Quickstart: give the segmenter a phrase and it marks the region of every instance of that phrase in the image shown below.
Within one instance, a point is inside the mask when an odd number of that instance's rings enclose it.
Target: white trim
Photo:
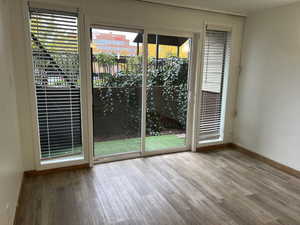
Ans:
[[[134,151],[130,151],[126,152],[114,153],[106,155],[102,155],[101,157],[101,155],[97,156],[94,157],[94,161],[101,160],[107,158],[111,158],[123,156],[125,157],[126,155],[129,156],[139,154],[137,155],[141,156],[141,152],[138,150]]]
[[[208,23],[210,24],[206,24],[206,29],[209,30],[225,31],[230,32],[232,31],[232,25],[224,24],[216,24]]]
[[[139,33],[144,31],[141,29],[134,28],[132,29],[128,27],[124,26],[118,27],[119,26],[107,25],[91,24],[90,27],[92,29],[99,29],[115,31],[126,32]]]
[[[193,33],[191,32],[187,32],[178,30],[170,29],[158,29],[152,28],[148,28],[146,29],[148,34],[167,35],[165,36],[176,36],[188,38],[192,38],[193,37]]]
[[[231,118],[227,111],[228,107],[228,91],[229,75],[231,72],[232,64],[231,66],[232,60],[232,48],[230,48],[230,53],[229,58],[225,58],[227,61],[225,65],[224,72],[223,84],[222,99],[221,111],[220,132],[220,138],[216,139],[207,140],[203,140],[199,141],[199,133],[197,129],[197,135],[196,148],[203,146],[206,146],[212,144],[220,144],[224,143],[225,129],[225,123],[228,123]],[[223,24],[215,25],[217,24],[212,24],[205,22],[204,25],[203,37],[202,46],[202,51],[201,74],[201,81],[202,83],[203,71],[204,53],[205,39],[207,30],[225,31],[229,33],[232,37],[232,26]],[[199,114],[198,116],[197,120],[198,126],[197,124],[197,128],[198,130],[200,125]],[[197,108],[198,108],[198,110],[201,105],[201,96],[198,97],[200,98],[199,104]],[[230,47],[232,46],[232,38],[231,41],[231,46]],[[201,95],[201,90],[200,92],[199,96],[200,95]]]
[[[31,42],[30,29],[29,6],[29,2],[25,1],[23,3],[24,24],[25,30],[25,41],[27,58],[28,70],[28,75],[30,94],[31,110],[33,131],[35,135],[33,135],[34,150],[35,160],[35,170],[43,170],[51,168],[56,168],[81,164],[87,162],[88,151],[88,143],[85,142],[85,135],[89,135],[85,131],[87,122],[84,121],[83,115],[87,114],[84,111],[85,107],[83,104],[85,97],[84,90],[86,79],[81,75],[86,71],[85,66],[84,55],[83,51],[84,47],[84,38],[82,34],[82,30],[84,30],[84,21],[83,16],[79,8],[76,8],[76,12],[78,12],[78,41],[79,47],[80,67],[80,77],[81,83],[80,87],[81,111],[82,140],[82,152],[84,156],[82,160],[75,159],[75,161],[70,160],[66,162],[62,159],[69,156],[61,156],[62,162],[59,162],[59,158],[55,158],[55,163],[51,164],[45,164],[45,161],[41,159],[41,152],[38,120],[36,91],[34,83],[33,70],[33,63]],[[55,5],[45,3],[38,3],[38,7],[44,9],[58,10],[62,10],[67,12],[72,9],[69,7],[64,7],[61,5],[57,9]],[[37,7],[37,5],[33,6],[33,2],[30,2],[31,7]],[[48,160],[49,162],[52,160]]]
[[[198,40],[194,40],[194,36],[193,35],[190,39],[189,47],[190,49],[189,55],[188,72],[188,82],[187,80],[188,87],[187,85],[188,91],[187,101],[186,130],[186,136],[185,140],[186,146],[191,147],[192,142],[193,130],[193,123],[194,97],[193,99],[194,93],[195,78],[194,74],[193,65],[196,61],[197,60],[193,57],[194,55],[193,43]]]
[[[179,152],[188,151],[191,149],[186,146],[184,147],[170,148],[164,149],[150,150],[149,152],[149,150],[145,152],[144,156],[146,157],[147,156],[153,156],[163,154],[172,153]]]
[[[84,158],[83,154],[76,154],[78,155],[74,155],[61,157],[54,158],[42,160],[41,163],[43,165],[51,164],[55,163],[59,163],[71,161],[76,160],[76,161],[79,160],[84,160]]]
[[[125,31],[132,32],[143,32],[147,31],[148,34],[157,34],[173,36],[178,36],[182,37],[191,38],[193,37],[194,32],[190,31],[185,31],[178,29],[170,29],[153,27],[147,26],[131,25],[119,23],[115,23],[96,19],[93,17],[89,23],[87,23],[89,27],[97,28],[102,29],[108,29],[122,31],[127,32]]]
[[[247,16],[247,14],[242,12],[236,12],[224,10],[219,10],[208,8],[201,7],[195,6],[189,6],[191,5],[183,4],[173,3],[169,1],[167,2],[163,2],[159,0],[137,0],[139,1],[154,4],[158,5],[169,6],[173,7],[186,9],[199,10],[204,11],[217,13],[222,14],[238,16],[245,17]]]
[[[192,51],[191,52],[193,60],[193,64],[191,66],[191,72],[192,76],[191,80],[191,84],[189,88],[189,94],[190,94],[189,98],[189,102],[190,108],[192,111],[190,113],[190,118],[191,118],[189,122],[191,124],[190,127],[190,138],[189,143],[190,141],[191,149],[192,151],[196,151],[195,144],[194,145],[195,133],[195,127],[196,129],[195,121],[196,109],[197,105],[196,103],[198,100],[197,94],[198,82],[196,71],[197,71],[197,67],[199,59],[198,57],[199,53],[199,48],[198,48],[200,40],[201,34],[197,33],[195,33],[192,40],[192,48],[191,46]]]
[[[41,156],[39,132],[38,118],[37,111],[36,92],[33,75],[33,63],[32,52],[31,43],[30,28],[29,9],[28,2],[24,1],[23,2],[23,10],[24,22],[25,36],[25,40],[27,64],[28,71],[27,72],[28,78],[30,106],[31,113],[32,127],[33,133],[32,137],[33,141],[33,151],[35,164],[35,168],[36,170],[40,169],[40,164]]]
[[[95,19],[94,17],[90,17],[89,22],[86,24],[90,27],[98,28],[101,29],[105,29],[118,30],[120,29],[126,32],[126,31],[141,32],[144,30],[144,26],[131,25],[120,23],[115,23],[102,20]]]
[[[86,76],[87,72],[86,63],[85,58],[86,60],[86,50],[85,52],[86,47],[85,42],[86,44],[85,35],[85,18],[82,12],[83,11],[78,11],[78,35],[79,53],[79,57],[80,81],[80,99],[81,115],[82,147],[82,151],[84,156],[84,160],[88,160],[89,158],[89,144],[88,139],[89,135],[88,128],[88,111],[86,105],[85,107],[85,102],[87,102],[87,92],[88,76]]]
[[[223,144],[225,143],[224,140],[223,141],[220,137],[219,139],[206,140],[198,142],[197,148],[202,147],[204,147],[216,145]]]
[[[139,158],[141,157],[141,153],[139,152],[134,152],[130,153],[123,153],[109,156],[95,159],[94,162],[94,164],[96,164],[108,162],[112,162],[121,160],[125,160],[130,159]]]
[[[205,35],[205,31],[206,23],[204,23],[202,28],[202,32],[198,35],[198,43],[195,43],[195,47],[197,51],[195,54],[197,61],[195,65],[195,94],[194,98],[195,98],[194,108],[193,127],[192,147],[192,151],[196,153],[198,143],[199,129],[199,119],[200,115],[199,109],[201,105],[201,93],[203,73],[204,52]]]
[[[141,152],[138,150],[134,151],[130,151],[126,152],[115,153],[104,155],[100,156],[102,155],[95,156],[94,159],[95,160],[100,160],[106,158],[112,158],[116,156],[122,156],[126,155],[139,154],[139,156]]]
[[[28,1],[28,6],[32,8],[37,8],[50,10],[66,12],[75,13],[77,13],[80,7],[79,5],[67,6],[63,4],[55,3],[42,2],[34,1]]]
[[[223,140],[232,142],[233,132],[233,128],[234,118],[235,116],[233,112],[235,111],[236,107],[236,103],[239,74],[240,64],[240,47],[237,54],[237,49],[240,45],[238,37],[236,30],[233,29],[229,34],[231,39],[230,42],[230,55],[228,61],[226,74],[224,75],[227,75],[226,81],[226,85],[224,81],[224,89],[226,89],[226,96],[225,101],[223,98],[222,100],[226,105],[223,116],[224,121],[223,125],[224,127],[223,136]]]
[[[37,171],[41,171],[43,170],[59,168],[72,166],[86,164],[89,162],[79,157],[72,157],[66,158],[68,157],[64,157],[60,159],[46,161],[46,163],[44,162],[37,170]],[[47,163],[48,162],[50,163]]]
[[[92,167],[94,163],[94,153],[93,126],[93,95],[92,74],[91,65],[92,67],[91,56],[91,50],[90,46],[91,40],[91,31],[92,27],[88,25],[87,26],[88,22],[86,17],[85,26],[85,31],[86,41],[85,45],[86,55],[86,68],[87,68],[86,72],[86,76],[88,81],[86,86],[87,104],[86,103],[87,117],[88,134],[89,152],[89,163],[90,167]]]
[[[144,30],[143,37],[143,68],[142,87],[142,106],[141,125],[141,155],[143,156],[145,152],[145,148],[146,132],[146,125],[147,97],[147,82],[148,54],[148,32],[145,32]]]
[[[228,85],[229,81],[232,55],[232,37],[231,39],[232,32],[230,31],[228,31],[227,36],[227,40],[229,37],[231,41],[229,44],[227,41],[226,46],[227,44],[226,48],[227,50],[229,46],[230,52],[229,56],[227,52],[225,52],[225,62],[224,71],[223,84],[222,99],[221,112],[220,131],[220,139],[223,140],[224,140],[225,132],[225,122],[230,119],[227,114],[228,98]]]

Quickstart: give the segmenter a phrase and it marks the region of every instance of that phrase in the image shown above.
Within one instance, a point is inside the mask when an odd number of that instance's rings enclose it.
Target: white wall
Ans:
[[[23,169],[21,155],[17,110],[16,99],[16,91],[14,75],[15,69],[14,71],[15,64],[13,60],[12,49],[13,44],[10,29],[12,25],[10,18],[11,6],[12,0],[0,0],[0,80],[0,144],[1,142],[0,149],[0,224],[5,225],[12,224],[22,178]]]
[[[234,45],[232,51],[232,72],[230,77],[229,88],[228,108],[227,112],[228,118],[225,125],[225,142],[232,142],[233,118],[233,114],[235,107],[235,98],[237,79],[237,69],[239,64],[241,37],[244,21],[243,17],[234,16],[205,12],[199,10],[195,10],[172,7],[164,6],[132,0],[88,0],[90,1],[78,0],[74,1],[70,0],[36,0],[42,6],[58,4],[64,7],[80,7],[81,12],[85,17],[85,24],[87,28],[91,24],[108,24],[118,26],[125,26],[149,29],[162,29],[191,32],[198,32],[202,31],[204,21],[214,24],[223,24],[232,26],[233,33],[232,37]],[[29,82],[28,77],[32,75],[26,73],[27,69],[26,60],[22,60],[26,55],[23,43],[25,38],[24,35],[24,21],[21,13],[16,13],[15,41],[19,42],[18,46],[15,50],[15,54],[18,65],[19,77],[16,85],[18,86],[17,93],[17,99],[19,110],[19,114],[21,133],[21,139],[25,170],[30,170],[35,169],[34,158],[34,142],[33,137],[34,135],[32,126],[33,122],[31,108]],[[16,10],[21,12],[21,0],[18,0],[19,4]]]
[[[258,13],[252,14],[247,18],[244,39],[242,63],[242,72],[240,77],[237,110],[237,118],[235,122],[234,137],[234,142],[240,145],[274,160],[295,169],[300,170],[300,152],[299,148],[300,132],[300,33],[300,3],[287,6],[263,11]]]

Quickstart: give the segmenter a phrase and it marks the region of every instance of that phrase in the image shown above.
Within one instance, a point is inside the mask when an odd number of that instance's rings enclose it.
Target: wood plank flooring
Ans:
[[[164,155],[140,159],[129,160],[97,165],[92,169],[85,169],[25,178],[19,206],[15,221],[15,225],[300,225],[300,180],[238,152],[229,149],[222,151],[205,153],[194,153],[188,152]]]

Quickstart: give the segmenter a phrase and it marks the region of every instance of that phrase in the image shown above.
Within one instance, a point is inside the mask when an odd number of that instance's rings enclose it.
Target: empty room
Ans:
[[[0,225],[300,225],[300,36],[300,1],[293,0],[50,0],[0,0]]]

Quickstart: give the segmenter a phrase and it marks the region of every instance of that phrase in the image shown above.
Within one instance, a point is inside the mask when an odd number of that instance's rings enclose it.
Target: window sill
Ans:
[[[76,155],[61,157],[50,159],[43,160],[41,161],[41,165],[44,165],[56,163],[66,162],[70,161],[83,160],[84,158],[82,154],[78,155]]]
[[[211,145],[220,144],[221,144],[225,141],[221,138],[217,138],[219,139],[215,139],[207,140],[199,141],[197,147],[207,146]]]
[[[40,163],[38,170],[52,169],[56,168],[78,165],[83,164],[88,162],[84,159],[84,155],[82,154],[79,155],[76,155],[68,156],[57,158],[45,160],[42,160]]]

